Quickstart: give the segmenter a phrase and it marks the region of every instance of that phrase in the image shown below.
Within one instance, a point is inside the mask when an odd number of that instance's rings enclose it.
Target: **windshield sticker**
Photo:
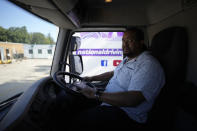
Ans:
[[[114,60],[113,62],[113,66],[118,66],[121,62],[123,60]]]
[[[76,52],[77,55],[88,56],[122,56],[123,52],[122,54],[122,49],[78,49]]]
[[[106,60],[101,60],[101,66],[107,66],[108,61]]]
[[[111,41],[118,40],[122,40],[123,32],[81,32],[80,35],[81,38],[84,39],[91,39],[89,38],[93,39],[92,38],[96,39],[100,39],[113,40]]]

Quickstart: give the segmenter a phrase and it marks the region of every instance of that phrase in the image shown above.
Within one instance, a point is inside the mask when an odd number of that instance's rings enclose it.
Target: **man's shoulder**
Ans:
[[[137,60],[136,58],[137,63],[141,64],[142,63],[148,63],[156,61],[156,59],[151,55],[149,51],[145,51],[141,53],[137,58]]]
[[[137,64],[145,66],[150,66],[154,68],[156,66],[160,68],[162,68],[159,62],[155,57],[150,54],[152,53],[148,51],[144,51],[142,55],[141,53],[141,56],[138,62],[140,62]]]

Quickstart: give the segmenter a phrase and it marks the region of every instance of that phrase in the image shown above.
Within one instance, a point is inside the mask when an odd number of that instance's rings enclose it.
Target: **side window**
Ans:
[[[18,7],[6,0],[0,0],[0,18],[2,18],[0,21],[0,102],[1,102],[21,92],[23,92],[27,89],[34,83],[39,80],[50,75],[50,72],[57,38],[59,30],[59,27],[55,26],[55,25],[41,19]]]
[[[52,50],[50,49],[46,51],[48,51],[48,54],[52,54]]]
[[[38,54],[42,54],[42,49],[38,49]]]
[[[33,50],[31,48],[29,51],[29,54],[33,54]]]
[[[122,50],[122,40],[123,32],[78,32],[74,34],[73,35],[73,36],[77,36],[81,38],[81,44],[78,50],[72,53],[75,54],[80,55],[82,56],[84,69],[83,74],[82,72],[81,76],[89,76],[98,74],[114,70],[119,64],[122,60],[123,59]]]

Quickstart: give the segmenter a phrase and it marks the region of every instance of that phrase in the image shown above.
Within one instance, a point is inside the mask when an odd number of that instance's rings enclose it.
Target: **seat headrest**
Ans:
[[[171,81],[177,81],[184,80],[185,78],[186,69],[187,55],[187,35],[186,31],[184,27],[171,27],[161,31],[154,36],[152,40],[151,49],[153,56],[155,56],[159,61],[163,67],[166,75],[166,80]]]

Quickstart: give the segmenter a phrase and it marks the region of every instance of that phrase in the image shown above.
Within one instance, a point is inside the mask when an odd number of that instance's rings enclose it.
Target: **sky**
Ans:
[[[7,29],[10,27],[19,27],[26,26],[28,32],[40,32],[47,36],[49,32],[50,34],[55,42],[56,42],[57,36],[58,36],[59,28],[53,24],[50,23],[45,21],[38,17],[28,12],[23,9],[20,8],[6,0],[0,0],[0,26]]]

